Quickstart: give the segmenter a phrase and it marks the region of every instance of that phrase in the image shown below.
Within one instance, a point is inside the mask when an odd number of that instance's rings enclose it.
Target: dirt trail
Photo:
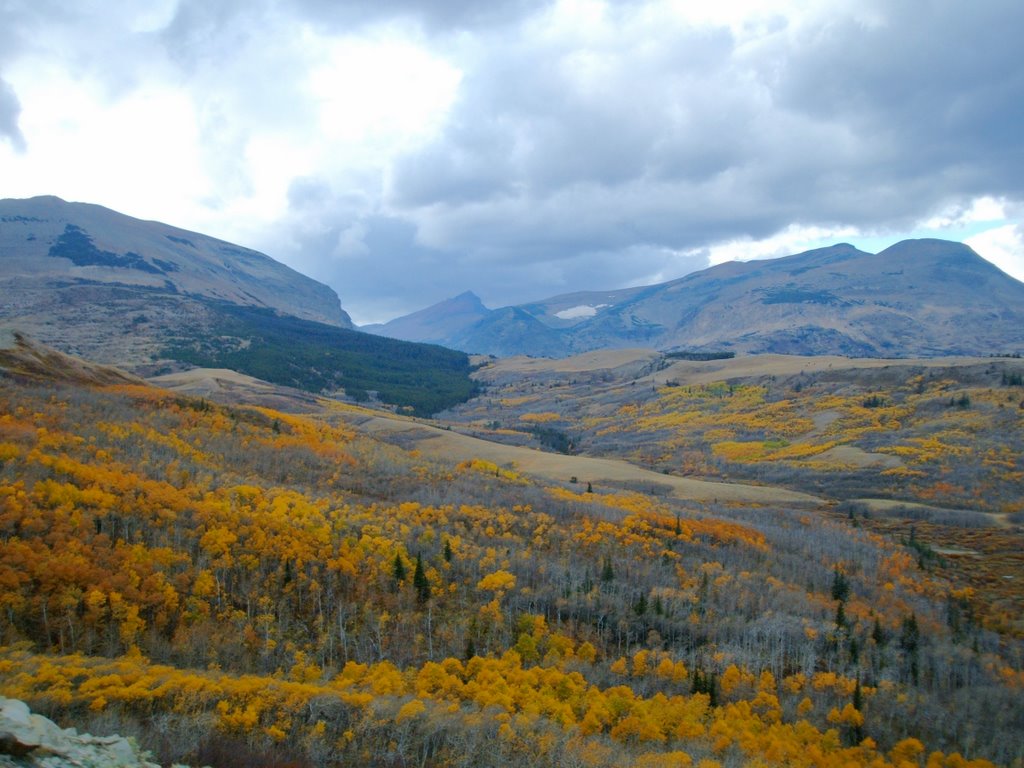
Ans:
[[[643,469],[619,460],[548,453],[533,449],[499,444],[418,422],[375,416],[360,423],[359,427],[372,435],[402,435],[404,446],[413,448],[430,457],[459,461],[477,458],[503,466],[511,464],[521,473],[561,483],[567,482],[575,476],[581,484],[590,482],[599,488],[603,482],[638,482],[669,486],[676,497],[689,500],[809,506],[815,506],[823,502],[819,497],[780,488],[716,482],[667,475]]]

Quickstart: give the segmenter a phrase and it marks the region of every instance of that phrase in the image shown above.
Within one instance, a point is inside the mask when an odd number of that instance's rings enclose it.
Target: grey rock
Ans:
[[[80,734],[73,728],[62,729],[54,722],[40,715],[31,713],[29,707],[22,701],[0,697],[0,768],[160,768],[157,764],[147,761],[148,755],[131,739],[115,735],[99,736]]]

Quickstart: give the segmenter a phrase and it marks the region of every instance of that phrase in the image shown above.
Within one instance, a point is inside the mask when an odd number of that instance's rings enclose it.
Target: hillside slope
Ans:
[[[143,376],[171,373],[187,367],[228,368],[275,384],[362,400],[372,399],[422,415],[462,402],[473,393],[468,357],[461,352],[356,332],[333,291],[260,253],[160,223],[140,221],[98,206],[43,198],[0,201],[0,321],[9,330],[53,350],[94,364],[113,365]]]
[[[1024,467],[1024,364],[1017,358],[854,359],[841,357],[741,356],[728,360],[686,361],[607,351],[556,360],[509,358],[491,362],[476,373],[482,395],[440,416],[453,430],[508,444],[524,452],[544,445],[561,447],[577,456],[613,458],[636,467],[635,487],[679,494],[677,483],[697,478],[777,486],[838,501],[860,525],[917,542],[922,560],[941,567],[956,574],[978,599],[974,610],[1002,628],[1024,637],[1024,593],[1016,575],[1024,569],[1024,510],[1020,490]]]
[[[972,594],[916,561],[912,546],[867,531],[829,509],[767,500],[700,503],[671,496],[529,478],[510,467],[479,459],[456,462],[385,444],[358,426],[366,410],[335,404],[320,417],[303,417],[260,408],[223,406],[143,386],[90,387],[0,379],[0,693],[84,730],[133,734],[158,762],[225,766],[524,766],[656,767],[793,766],[900,768],[923,764],[983,768],[1024,758],[1019,639],[990,631],[976,616]]]

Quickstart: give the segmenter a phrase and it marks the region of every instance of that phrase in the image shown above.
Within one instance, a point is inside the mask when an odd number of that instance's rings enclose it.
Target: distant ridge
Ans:
[[[982,355],[1024,351],[1024,286],[961,243],[934,239],[906,240],[874,255],[844,243],[777,259],[721,264],[663,284],[605,292],[574,293],[489,312],[481,318],[451,316],[447,335],[432,340],[457,349],[500,356],[525,355],[561,357],[602,348],[647,347],[668,350],[886,357]],[[403,339],[406,318],[398,318],[377,330]],[[443,303],[414,314],[431,318],[442,311]]]

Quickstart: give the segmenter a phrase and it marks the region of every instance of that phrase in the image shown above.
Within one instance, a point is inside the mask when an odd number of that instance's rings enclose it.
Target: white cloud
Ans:
[[[28,71],[21,67],[11,69],[11,79],[21,96],[21,123],[29,145],[27,152],[10,158],[5,164],[3,185],[22,196],[53,194],[88,202],[101,202],[146,218],[191,218],[199,206],[197,200],[209,191],[209,182],[199,156],[195,115],[189,94],[184,90],[160,86],[138,90],[111,103],[96,92],[101,88],[92,80],[72,78],[61,69],[36,64]]]
[[[367,228],[364,222],[356,222],[342,231],[338,234],[336,245],[331,255],[336,258],[342,260],[370,256],[370,251],[365,242]]]
[[[178,6],[178,0],[149,0],[143,3],[139,3],[134,0],[128,0],[128,2],[122,2],[122,7],[118,9],[119,15],[123,14],[127,28],[133,33],[151,33],[158,32],[166,27],[172,22]],[[109,0],[106,0],[109,12]]]
[[[1024,224],[1009,224],[987,230],[965,240],[966,244],[972,248],[979,254],[1018,280],[1024,281]]]
[[[962,201],[951,204],[924,221],[921,228],[933,230],[937,230],[961,228],[979,222],[989,222],[1005,220],[1007,213],[1005,200],[997,199],[991,196],[983,196],[966,201]]]
[[[839,227],[828,227],[792,225],[769,237],[757,239],[747,238],[738,238],[713,244],[704,248],[692,250],[694,254],[701,253],[706,255],[711,266],[731,261],[743,261],[776,258],[797,253],[854,238],[861,233],[855,228],[847,226]]]
[[[318,40],[318,46],[323,49],[319,61],[309,72],[307,87],[316,104],[318,115],[318,133],[322,141],[360,146],[361,150],[376,149],[375,158],[384,161],[394,152],[435,133],[455,95],[461,75],[456,67],[412,42],[396,38],[360,39],[345,38],[340,40]]]

